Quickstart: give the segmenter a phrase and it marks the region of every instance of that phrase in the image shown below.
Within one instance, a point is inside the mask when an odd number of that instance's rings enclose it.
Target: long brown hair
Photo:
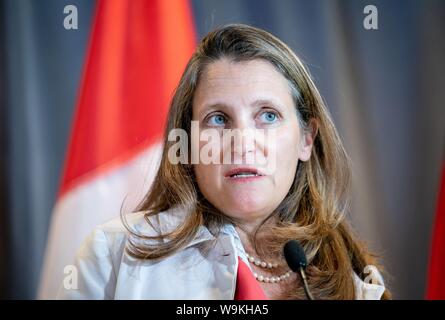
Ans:
[[[216,233],[222,224],[228,222],[237,223],[218,210],[202,196],[197,185],[192,166],[185,164],[172,164],[168,158],[168,150],[175,142],[167,139],[171,129],[182,128],[190,135],[193,96],[201,75],[208,64],[222,58],[228,58],[234,61],[247,61],[259,58],[270,62],[289,82],[298,116],[304,130],[308,130],[308,123],[314,118],[318,125],[311,158],[305,162],[299,162],[293,183],[287,195],[279,206],[268,218],[275,217],[278,222],[267,230],[268,241],[254,242],[259,252],[281,252],[284,243],[291,239],[296,239],[303,245],[309,262],[307,271],[310,289],[318,299],[355,299],[353,271],[363,278],[364,267],[368,265],[376,265],[376,259],[367,249],[365,245],[358,242],[345,219],[348,210],[351,175],[350,162],[330,115],[320,95],[303,63],[287,45],[266,31],[246,25],[233,24],[218,28],[204,37],[188,63],[172,99],[164,139],[164,147],[159,170],[150,190],[136,210],[145,212],[145,219],[150,223],[149,218],[176,206],[186,208],[184,222],[171,232],[151,237],[134,232],[122,217],[129,231],[139,239],[164,240],[152,245],[138,241],[130,241],[127,249],[130,254],[141,259],[159,259],[175,253],[193,240],[200,226],[204,226]],[[304,291],[300,288],[289,294],[289,298],[304,298]],[[391,298],[387,290],[382,298]]]

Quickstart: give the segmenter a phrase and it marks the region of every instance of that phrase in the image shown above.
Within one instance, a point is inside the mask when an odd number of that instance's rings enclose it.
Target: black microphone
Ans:
[[[284,256],[288,265],[292,271],[296,272],[296,273],[300,274],[301,278],[303,282],[305,293],[309,300],[314,300],[313,296],[309,290],[306,277],[305,270],[307,266],[307,261],[305,253],[302,247],[297,240],[290,240],[285,244],[284,249]]]

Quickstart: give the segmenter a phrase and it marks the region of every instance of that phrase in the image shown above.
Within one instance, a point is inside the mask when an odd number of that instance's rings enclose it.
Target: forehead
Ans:
[[[200,78],[194,97],[194,106],[199,108],[211,103],[215,103],[222,102],[226,103],[249,102],[259,98],[279,100],[284,104],[292,103],[291,91],[287,79],[279,72],[275,68],[270,62],[260,59],[237,62],[224,58],[211,63],[205,69]]]

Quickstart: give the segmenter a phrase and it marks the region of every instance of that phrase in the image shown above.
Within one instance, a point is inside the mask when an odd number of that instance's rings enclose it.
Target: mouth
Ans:
[[[264,175],[258,169],[254,168],[237,168],[227,171],[224,176],[227,178],[232,179],[250,179],[254,178],[263,177]]]

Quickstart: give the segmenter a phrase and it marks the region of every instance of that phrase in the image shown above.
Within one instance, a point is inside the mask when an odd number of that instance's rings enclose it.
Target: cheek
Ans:
[[[201,190],[205,190],[208,183],[209,183],[206,178],[207,176],[208,178],[208,169],[207,167],[203,165],[197,164],[198,165],[194,165],[194,170],[198,185]]]
[[[276,160],[276,175],[280,180],[280,184],[284,183],[287,187],[289,181],[293,181],[298,161],[299,139],[300,137],[298,128],[289,127],[287,128],[283,128],[283,130],[278,130],[276,137],[275,142],[273,146]]]
[[[282,163],[279,161],[285,161],[285,163],[293,162],[296,163],[298,156],[298,148],[299,144],[298,139],[298,133],[291,134],[290,132],[285,134],[277,136],[276,151],[278,163]]]
[[[219,170],[217,166],[211,165],[198,164],[194,166],[195,175],[197,180],[198,187],[204,195],[205,195],[214,190],[219,190],[219,182],[217,178]]]

